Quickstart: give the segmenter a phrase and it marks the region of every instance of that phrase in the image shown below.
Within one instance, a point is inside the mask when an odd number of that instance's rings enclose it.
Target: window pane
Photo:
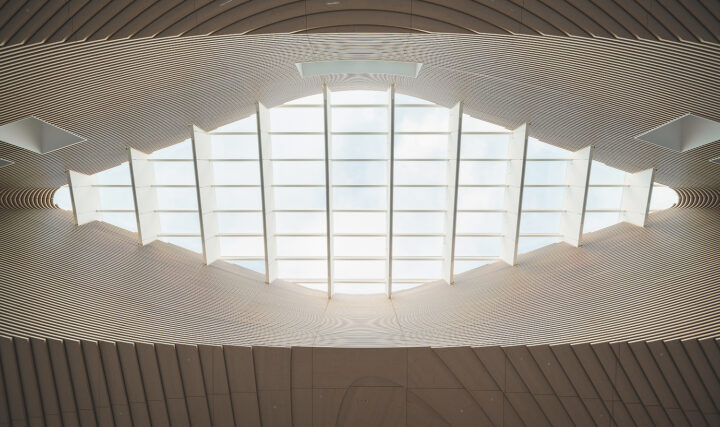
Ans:
[[[130,210],[134,209],[134,202],[131,187],[97,187],[100,199],[100,209],[111,210]]]
[[[462,126],[464,132],[508,132],[509,130],[498,125],[477,119],[466,114],[463,114],[463,119]]]
[[[447,161],[424,161],[420,162],[410,161],[396,161],[394,171],[394,184],[399,185],[446,185],[447,177]]]
[[[297,107],[289,108],[278,107],[270,109],[270,127],[271,132],[324,132],[324,113],[322,107]]]
[[[386,237],[346,237],[334,237],[333,246],[335,256],[387,256]]]
[[[260,179],[259,162],[242,162],[225,161],[221,162],[213,162],[214,185],[260,185]]]
[[[561,241],[561,237],[533,237],[521,236],[519,238],[518,249],[518,253],[524,253],[532,251],[551,244],[557,243]]]
[[[463,210],[491,210],[504,209],[504,196],[505,188],[458,188],[458,209]]]
[[[586,212],[584,220],[583,233],[589,233],[611,226],[620,222],[620,214],[617,212]]]
[[[395,112],[395,128],[396,132],[449,132],[449,109],[442,107],[396,107]]]
[[[522,214],[520,229],[520,233],[536,233],[549,234],[560,233],[560,229],[563,213],[559,212],[555,213],[530,213],[526,212]]]
[[[326,213],[322,212],[274,212],[275,220],[275,224],[276,232],[281,234],[290,233],[326,233],[327,224]]]
[[[194,212],[181,213],[177,212],[159,212],[160,232],[169,234],[178,233],[200,233],[198,214]]]
[[[324,135],[272,135],[271,139],[272,159],[301,159],[306,158],[321,159],[325,159],[325,144]]]
[[[198,253],[202,253],[202,243],[200,237],[169,237],[160,237],[159,240],[167,243],[175,245],[194,252]]]
[[[337,280],[370,279],[385,279],[385,260],[338,260],[334,262],[335,276]]]
[[[332,159],[384,159],[388,158],[388,135],[332,135]]]
[[[102,221],[113,225],[133,232],[137,232],[137,223],[135,213],[127,212],[129,213],[121,212],[102,212]]]
[[[378,234],[387,232],[387,226],[386,213],[382,212],[337,212],[333,214],[334,228],[334,232],[339,234],[352,233],[371,233]]]
[[[458,236],[456,239],[455,255],[458,257],[498,257],[500,254],[500,250],[502,241],[502,237],[468,237]]]
[[[384,107],[360,107],[354,108],[333,108],[331,124],[332,128],[332,132],[388,132],[388,109]]]
[[[504,185],[506,181],[506,176],[507,162],[501,161],[484,162],[468,161],[460,161],[459,170],[459,185]]]
[[[221,210],[257,210],[262,209],[262,205],[261,192],[260,188],[221,188],[215,188],[216,205],[216,209]]]
[[[191,139],[188,139],[181,142],[156,151],[152,153],[150,157],[153,159],[188,159],[192,160],[193,156],[192,151]]]
[[[264,241],[263,237],[238,237],[218,236],[221,256],[242,257],[264,257]]]
[[[262,234],[263,230],[262,213],[235,213],[219,212],[216,214],[218,222],[218,231],[221,233],[257,233]]]
[[[326,209],[325,192],[325,188],[281,188],[277,187],[273,188],[274,200],[274,208],[280,210],[295,210],[318,209]]]
[[[335,185],[382,185],[387,184],[388,179],[387,174],[387,161],[375,161],[371,162],[361,161],[344,161],[340,162],[333,162],[332,167],[333,178],[332,183]]]
[[[214,130],[214,132],[257,132],[257,122],[256,115],[254,114],[250,116],[230,123],[220,127]]]
[[[406,104],[433,105],[433,103],[422,99],[398,93],[395,93],[395,104]]]
[[[360,90],[355,90],[351,91],[332,91],[330,95],[330,100],[333,105],[349,105],[372,104],[388,104],[390,99],[388,92],[384,91]]]
[[[324,161],[272,161],[273,175],[272,179],[274,185],[325,185],[325,165]]]
[[[505,214],[500,212],[496,213],[466,212],[458,212],[457,216],[456,233],[502,233],[502,226],[503,218]]]
[[[360,294],[364,295],[377,294],[385,294],[385,283],[335,283],[334,288],[334,294]]]
[[[96,180],[96,185],[131,185],[130,173],[129,168],[129,163],[125,162],[115,167],[98,173],[94,175]]]
[[[158,209],[163,210],[197,210],[197,192],[195,188],[163,188],[161,187],[156,189],[158,204]]]
[[[460,274],[480,267],[495,262],[490,260],[484,261],[480,260],[476,261],[468,260],[456,260],[454,264],[454,274]]]
[[[610,167],[598,161],[593,161],[591,167],[590,185],[624,185],[626,173],[624,171]]]
[[[530,137],[528,140],[527,159],[540,158],[548,159],[553,158],[564,159],[569,157],[571,153],[570,151],[542,142],[534,138]]]
[[[381,209],[386,209],[386,188],[333,188],[333,201],[334,209],[346,210]]]
[[[282,260],[277,260],[278,277],[282,279],[289,279],[300,280],[304,279],[308,280],[313,279],[327,279],[327,261],[323,260],[306,260],[302,261]]]
[[[155,174],[155,185],[195,185],[195,169],[192,161],[173,161],[171,162],[153,162],[153,166]]]
[[[244,268],[263,274],[265,274],[265,260],[226,260],[226,262],[237,265]]]
[[[393,278],[397,279],[412,280],[423,280],[427,281],[440,279],[442,276],[442,261],[421,261],[399,260],[393,260]]]
[[[609,210],[619,210],[621,206],[623,187],[590,187],[588,191],[587,202],[587,209],[594,210],[592,209]]]
[[[393,217],[394,226],[393,229],[394,233],[401,234],[417,234],[442,233],[444,230],[445,212],[394,212]]]
[[[311,237],[303,236],[294,237],[280,236],[276,238],[276,250],[278,256],[300,257],[321,256],[326,256],[327,252],[327,239],[324,237]]]
[[[663,210],[671,207],[678,203],[679,199],[679,196],[677,192],[671,188],[666,186],[655,184],[652,191],[650,206],[650,211]]]
[[[426,188],[420,187],[418,188],[395,188],[394,193],[394,208],[398,210],[422,210],[445,209],[446,188]]]
[[[286,105],[322,105],[324,102],[324,97],[322,93],[312,95],[300,98],[287,102]]]
[[[448,159],[448,135],[396,135],[394,144],[395,156],[396,159]]]
[[[565,185],[565,175],[567,167],[567,162],[527,161],[525,173],[525,185]]]
[[[565,189],[561,187],[557,188],[524,188],[523,195],[522,209],[527,210],[533,209],[540,210],[561,210],[563,206],[563,197]]]
[[[393,257],[426,256],[443,256],[443,246],[444,238],[439,236],[437,237],[402,237],[393,237]]]
[[[508,157],[508,146],[511,135],[505,134],[497,134],[481,135],[463,134],[461,145],[461,158],[498,159],[503,159]]]
[[[224,159],[255,159],[259,158],[258,151],[258,142],[257,135],[211,135],[212,153],[213,158]]]

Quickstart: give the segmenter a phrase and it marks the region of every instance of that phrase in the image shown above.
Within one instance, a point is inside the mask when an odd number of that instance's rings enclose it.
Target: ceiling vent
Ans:
[[[707,144],[715,141],[720,140],[720,123],[715,121],[711,120],[691,114],[687,114],[678,118],[637,136],[637,139],[667,148],[677,152],[684,152]]]
[[[86,140],[74,134],[35,117],[31,116],[0,126],[0,141],[40,154],[45,154]]]
[[[8,166],[14,163],[13,161],[8,160],[0,158],[0,168],[7,166]]]
[[[422,63],[394,61],[368,60],[339,60],[335,61],[328,61],[297,63],[296,64],[302,78],[335,74],[385,74],[416,78],[422,65]]]

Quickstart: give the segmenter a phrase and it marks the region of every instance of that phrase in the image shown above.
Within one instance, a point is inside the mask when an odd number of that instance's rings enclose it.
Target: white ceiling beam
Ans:
[[[459,164],[461,145],[463,107],[461,102],[450,109],[449,115],[450,133],[448,136],[448,149],[447,154],[448,158],[447,175],[446,211],[445,216],[445,235],[443,249],[443,268],[442,272],[443,278],[449,285],[454,285],[454,268],[456,229],[459,183]]]
[[[576,247],[581,246],[582,242],[583,226],[586,207],[592,161],[593,147],[588,146],[571,154],[569,163],[567,161],[566,174],[566,185],[563,197],[563,218],[561,224],[561,233],[564,241]]]
[[[645,227],[648,215],[654,180],[655,169],[651,168],[634,174],[628,173],[625,179],[625,186],[623,190],[621,205],[621,211],[620,220],[626,222],[643,227]]]
[[[273,212],[274,207],[272,193],[273,176],[272,165],[272,144],[270,132],[270,123],[269,110],[262,103],[257,103],[256,108],[258,148],[260,167],[261,198],[263,221],[264,250],[265,262],[265,281],[268,285],[274,281],[277,277],[276,245],[275,244],[275,220]]]
[[[332,193],[332,163],[331,159],[332,153],[331,122],[331,107],[330,92],[327,85],[323,84],[323,101],[324,123],[325,155],[325,159],[326,217],[327,225],[326,229],[327,233],[327,274],[328,288],[327,290],[328,298],[332,298],[334,293],[333,260],[333,227],[332,216],[333,212]]]
[[[97,221],[101,220],[101,213],[97,211],[100,209],[100,199],[98,189],[94,187],[96,177],[87,175],[71,170],[67,170],[68,185],[70,192],[75,224],[79,226],[93,221]]]
[[[503,232],[503,240],[501,246],[500,259],[512,266],[516,265],[521,217],[525,170],[529,128],[529,123],[522,125],[511,133],[508,149],[508,162],[506,176],[506,187],[504,199]]]
[[[215,193],[212,186],[214,181],[212,158],[211,135],[196,126],[190,125],[192,145],[194,170],[195,170],[198,209],[204,262],[208,265],[220,258],[220,248],[218,235],[218,224],[217,217],[214,211],[216,206]]]
[[[156,211],[157,209],[157,200],[156,189],[152,187],[155,183],[153,164],[149,161],[150,155],[142,152],[128,146],[129,166],[136,217],[139,245],[146,245],[157,239],[160,232],[160,227],[159,216]]]
[[[386,203],[387,211],[386,218],[387,238],[386,243],[387,255],[385,284],[387,297],[392,298],[393,266],[393,243],[394,215],[394,167],[395,161],[394,157],[395,127],[394,119],[395,115],[395,87],[393,83],[389,89],[388,94],[389,98],[388,121],[389,125],[388,142],[388,154],[387,181],[389,186],[386,195],[387,198]]]

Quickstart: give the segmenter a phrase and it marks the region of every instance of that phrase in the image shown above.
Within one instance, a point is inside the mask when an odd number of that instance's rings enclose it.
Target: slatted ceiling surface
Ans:
[[[161,2],[110,2],[103,0],[93,0],[88,2],[7,1],[0,9],[0,45],[10,46],[25,44],[88,41],[112,39],[189,36],[197,35],[308,32],[433,32],[518,34],[705,42],[717,42],[720,36],[717,20],[720,15],[718,5],[710,0],[647,2],[634,1],[593,3],[578,1],[470,1],[410,0],[387,2],[373,0],[344,2],[282,0],[275,2],[254,1],[202,2],[165,1]]]
[[[207,36],[42,45],[0,48],[0,86],[8,101],[0,107],[0,124],[33,114],[87,138],[87,142],[42,156],[0,142],[0,156],[16,161],[12,166],[0,169],[0,183],[7,187],[58,187],[65,183],[64,169],[71,169],[90,174],[113,167],[125,160],[127,144],[147,153],[187,139],[187,122],[209,130],[252,114],[258,100],[271,107],[298,97],[320,92],[322,81],[318,78],[300,79],[294,64],[299,61],[366,58],[419,61],[424,63],[418,78],[391,78],[385,75],[328,76],[325,80],[331,89],[385,89],[394,81],[397,92],[420,97],[449,107],[462,100],[466,113],[513,129],[523,122],[532,121],[532,136],[573,151],[595,144],[595,159],[631,173],[656,166],[658,182],[677,187],[717,187],[720,183],[720,168],[706,160],[717,156],[718,142],[680,154],[635,140],[635,136],[690,111],[720,121],[720,105],[715,88],[720,85],[720,50],[717,44],[527,36],[423,34],[409,35],[328,34],[302,35],[277,34],[256,36]],[[168,71],[177,79],[169,86]]]

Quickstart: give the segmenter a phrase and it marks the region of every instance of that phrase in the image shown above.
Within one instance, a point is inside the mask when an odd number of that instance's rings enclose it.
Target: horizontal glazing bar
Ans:
[[[277,256],[276,255],[275,260],[282,261],[308,261],[327,260],[327,256]]]
[[[398,103],[394,103],[395,107],[401,107],[422,108],[435,108],[442,107],[436,104],[416,104]]]
[[[127,184],[115,184],[117,185],[109,184],[99,184],[95,185],[92,185],[93,188],[131,188],[132,186],[133,185]]]
[[[279,237],[325,237],[327,233],[276,233],[272,236]]]
[[[259,209],[248,209],[244,210],[240,209],[226,209],[224,210],[215,210],[212,212],[219,213],[259,213],[263,211]]]
[[[624,210],[612,209],[587,209],[586,212],[601,213],[620,213],[625,212]]]
[[[589,187],[592,188],[620,188],[629,187],[629,186],[621,184],[590,184]]]
[[[511,131],[464,131],[463,130],[462,135],[487,135],[506,134],[511,134]]]
[[[392,260],[405,261],[440,261],[444,260],[444,258],[440,256],[441,257],[423,256],[393,256]]]
[[[393,233],[394,238],[395,237],[443,237],[447,235],[444,233]]]
[[[215,184],[210,186],[213,188],[260,188],[261,186],[262,185],[254,184],[241,185],[239,184]]]
[[[335,158],[330,159],[334,162],[386,162],[390,159],[384,158],[339,158],[337,159]]]
[[[325,188],[325,184],[274,184],[271,186],[274,188],[317,188],[322,187],[320,188]]]
[[[260,158],[212,158],[208,161],[215,162],[258,162]]]
[[[194,161],[190,158],[191,159],[185,158],[168,158],[156,159],[150,158],[152,159],[147,159],[147,161],[152,162],[191,162]]]
[[[161,237],[199,237],[202,235],[198,233],[160,233],[156,236]]]
[[[332,104],[331,102],[331,107],[334,108],[386,108],[390,106],[387,104]]]
[[[561,184],[526,184],[525,187],[528,188],[558,188],[569,187],[569,185]]]
[[[560,237],[564,236],[562,234],[554,233],[520,233],[519,236],[522,237]]]
[[[389,185],[377,184],[373,185],[369,184],[335,184],[330,187],[337,188],[387,188],[388,186]]]
[[[501,237],[504,235],[501,233],[456,233],[456,236],[461,237]]]
[[[209,132],[210,135],[257,135],[257,132]]]
[[[427,209],[423,210],[417,209],[419,210],[415,210],[409,209],[411,210],[405,209],[394,209],[393,212],[398,213],[396,212],[407,213],[424,213],[443,212],[447,212],[447,210],[443,209]]]
[[[446,184],[414,184],[395,184],[394,187],[397,188],[444,188],[449,186]]]
[[[458,209],[457,212],[479,213],[503,213],[507,212],[505,210],[493,209]]]
[[[232,261],[259,261],[264,260],[264,257],[248,257],[228,256],[221,256],[220,258],[221,260]]]
[[[195,209],[162,209],[160,210],[154,210],[155,213],[196,213],[199,211]]]
[[[269,132],[270,135],[324,135],[324,132]]]
[[[508,186],[505,184],[461,184],[457,187],[464,188],[504,188]]]
[[[433,131],[418,131],[414,132],[406,131],[404,132],[395,132],[395,135],[449,135],[450,133],[451,132]]]
[[[222,237],[261,237],[264,235],[261,233],[218,233],[217,236]]]
[[[95,211],[97,212],[104,213],[133,213],[136,211],[133,209],[99,209]]]
[[[323,162],[326,160],[323,158],[272,158],[270,159],[264,159],[265,161],[276,162]]]
[[[523,209],[522,212],[525,213],[562,213],[566,212],[566,210],[558,209]]]
[[[381,256],[335,256],[334,255],[333,260],[348,261],[385,261],[387,257]]]
[[[457,256],[456,255],[455,260],[466,261],[487,261],[498,260],[501,258],[497,257],[492,257],[470,256]]]
[[[318,104],[285,104],[278,106],[272,108],[322,108],[324,105],[322,103]]]
[[[381,212],[387,212],[387,209],[333,209],[332,212],[353,212],[362,213]]]
[[[350,135],[348,136],[357,135],[387,135],[390,133],[388,132],[331,132],[331,135]]]
[[[380,233],[366,233],[368,234],[362,233],[334,233],[333,236],[336,237],[386,237],[387,235],[388,234]]]
[[[197,187],[195,185],[185,184],[186,185],[180,184],[154,184],[150,186],[153,188],[193,188]]]
[[[444,158],[405,158],[395,156],[395,162],[446,162],[450,161],[450,159]]]

